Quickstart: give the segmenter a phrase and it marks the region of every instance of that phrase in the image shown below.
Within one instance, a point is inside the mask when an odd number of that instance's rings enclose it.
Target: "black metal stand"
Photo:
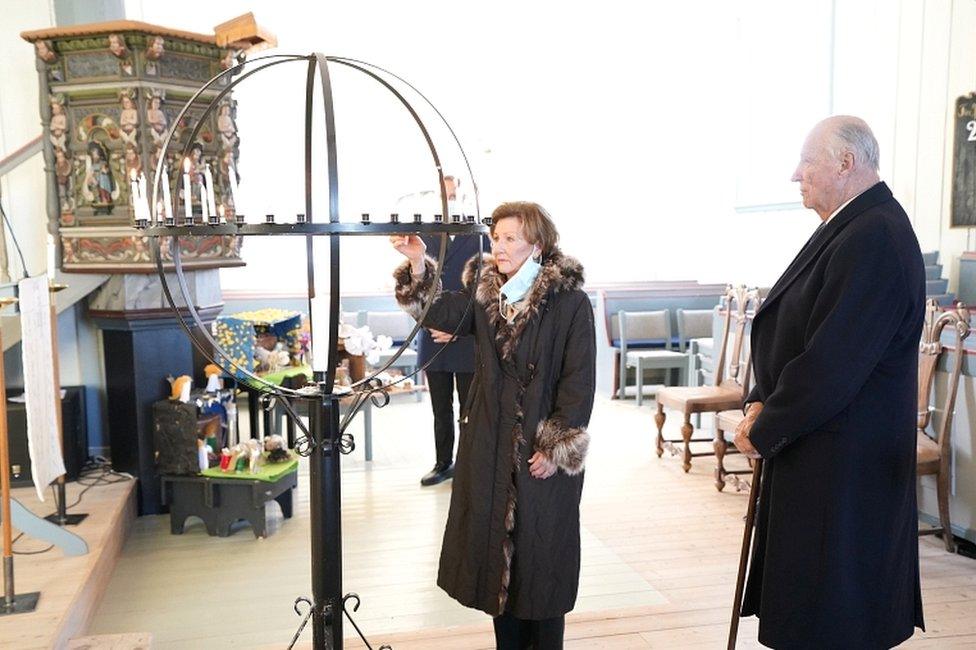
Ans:
[[[314,446],[309,462],[310,510],[319,515],[311,520],[311,564],[314,607],[312,626],[314,648],[342,648],[342,576],[341,493],[338,403],[327,399],[313,409],[310,425]]]
[[[364,218],[361,223],[340,222],[335,125],[329,63],[351,68],[371,78],[393,94],[413,118],[429,148],[440,189],[441,214],[449,213],[441,161],[427,128],[406,98],[381,73],[420,94],[414,87],[392,73],[362,61],[314,54],[305,56],[269,55],[250,61],[258,66],[243,73],[244,62],[215,76],[192,96],[174,121],[181,124],[191,106],[220,79],[240,75],[215,94],[184,141],[182,156],[186,157],[200,130],[223,97],[244,79],[257,72],[283,63],[303,62],[308,66],[306,78],[305,190],[306,214],[297,223],[275,224],[271,218],[264,224],[247,224],[239,214],[233,223],[179,226],[174,223],[161,224],[161,215],[154,212],[150,224],[136,224],[150,238],[163,291],[190,339],[200,353],[248,386],[248,390],[275,396],[295,426],[305,434],[295,442],[295,452],[309,459],[312,598],[298,597],[293,607],[302,620],[288,648],[294,647],[311,619],[314,650],[343,648],[343,617],[347,617],[366,647],[373,650],[350,613],[359,609],[360,599],[356,593],[342,594],[341,484],[340,455],[353,452],[354,440],[344,430],[368,400],[379,408],[390,401],[376,377],[396,362],[413,340],[435,299],[431,293],[407,339],[385,364],[369,376],[339,391],[335,384],[338,355],[340,244],[341,236],[441,235],[441,240],[433,286],[439,285],[449,235],[486,235],[487,224],[473,218],[463,223],[401,223],[392,214],[390,223],[376,223]],[[311,243],[314,236],[330,237],[330,314],[327,327],[312,322],[312,335],[328,340],[328,360],[325,372],[317,373],[312,386],[296,389],[272,384],[237,364],[210,334],[192,301],[182,267],[179,238],[203,233],[237,236],[302,236],[306,238],[309,302],[315,295],[314,263]],[[317,71],[320,82],[325,125],[328,190],[328,220],[315,222],[313,209],[312,130],[313,89]],[[291,400],[308,400],[309,424],[306,428],[291,405]],[[162,237],[171,240],[172,268],[163,263],[160,244]],[[467,156],[441,113],[421,94],[450,132],[470,173]],[[151,211],[159,204],[163,170],[156,170]],[[179,307],[167,282],[167,273],[174,271],[182,299]],[[351,402],[340,422],[340,399]],[[172,130],[163,143],[164,152],[169,148]],[[443,349],[413,375],[423,371]],[[477,186],[473,183],[477,212]],[[184,308],[192,324],[181,315]],[[480,257],[476,273],[481,271]]]
[[[47,515],[44,519],[60,526],[73,526],[78,524],[88,517],[88,513],[82,513],[68,514],[66,511],[66,493],[64,477],[57,482],[57,512]]]

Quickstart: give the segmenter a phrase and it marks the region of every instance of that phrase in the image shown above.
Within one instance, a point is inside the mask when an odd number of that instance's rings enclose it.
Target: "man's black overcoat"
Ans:
[[[906,214],[883,182],[863,192],[814,235],[769,293],[753,322],[751,335],[756,384],[747,401],[765,403],[749,437],[765,460],[754,548],[742,614],[760,616],[759,641],[774,648],[889,648],[912,636],[915,626],[923,627],[918,565],[915,455],[917,360],[925,297],[924,267],[918,243]]]

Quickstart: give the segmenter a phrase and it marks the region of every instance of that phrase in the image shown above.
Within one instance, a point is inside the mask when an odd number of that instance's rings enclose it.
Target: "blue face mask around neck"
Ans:
[[[523,263],[516,273],[509,278],[502,286],[500,290],[500,299],[502,296],[507,303],[512,304],[521,300],[528,292],[531,288],[541,268],[541,264],[530,255]]]

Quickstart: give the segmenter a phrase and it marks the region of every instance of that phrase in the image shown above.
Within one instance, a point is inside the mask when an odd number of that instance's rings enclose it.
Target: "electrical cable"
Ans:
[[[21,262],[23,277],[30,277],[29,273],[27,272],[26,261],[18,240],[8,217],[2,206],[2,201],[0,201],[0,216],[5,224],[8,232],[13,242]]]
[[[75,507],[81,503],[84,496],[91,488],[132,480],[134,479],[130,474],[116,471],[112,469],[110,464],[105,458],[96,457],[85,464],[75,482],[81,485],[85,486],[73,503],[65,507],[65,511]],[[30,551],[21,551],[13,550],[14,555],[38,555],[52,550],[56,545],[51,545],[43,549]],[[52,484],[51,488],[56,510],[60,512],[57,492]],[[20,533],[12,541],[13,546],[25,533]]]

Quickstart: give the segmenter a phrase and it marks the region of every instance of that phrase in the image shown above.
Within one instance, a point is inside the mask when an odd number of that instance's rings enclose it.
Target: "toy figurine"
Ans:
[[[288,461],[291,457],[289,451],[287,450],[284,438],[281,435],[275,434],[265,438],[264,443],[264,448],[268,453],[267,461],[270,463],[278,463]]]
[[[245,453],[248,459],[248,469],[251,474],[257,473],[260,462],[262,458],[262,442],[256,439],[249,439],[245,444],[244,442],[246,448]]]
[[[189,402],[192,383],[191,377],[187,375],[182,375],[174,379],[172,376],[166,378],[171,383],[171,391],[170,400],[178,400],[185,403]]]
[[[209,364],[204,367],[204,372],[207,378],[207,382],[205,390],[208,393],[218,393],[222,388],[222,382],[220,378],[222,371],[220,367],[214,364]]]
[[[226,469],[223,470],[226,472],[233,472],[237,471],[237,466],[242,455],[242,445],[239,444],[229,449],[229,456]]]
[[[209,463],[207,448],[203,440],[198,439],[197,442],[198,460],[198,464],[200,471],[208,469]]]

